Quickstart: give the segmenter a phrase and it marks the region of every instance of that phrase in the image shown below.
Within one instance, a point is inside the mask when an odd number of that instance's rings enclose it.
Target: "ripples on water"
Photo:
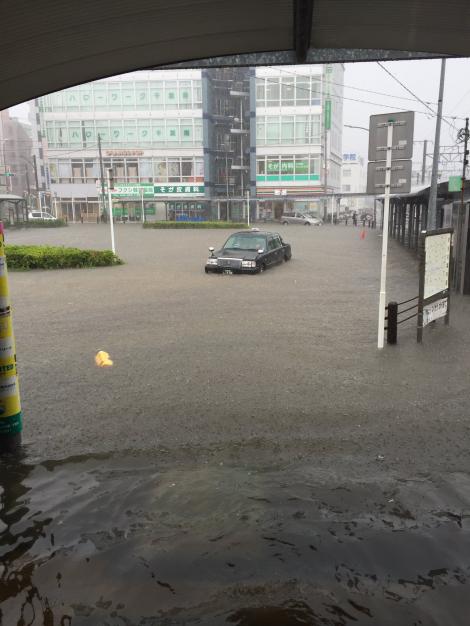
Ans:
[[[411,481],[391,481],[384,485],[351,481],[341,485],[306,466],[264,470],[215,464],[161,462],[164,455],[132,454],[83,457],[34,463],[25,458],[0,462],[0,625],[68,626],[205,624],[247,626],[348,625],[468,625],[470,610],[470,479],[463,474],[449,476],[436,486],[424,477]]]

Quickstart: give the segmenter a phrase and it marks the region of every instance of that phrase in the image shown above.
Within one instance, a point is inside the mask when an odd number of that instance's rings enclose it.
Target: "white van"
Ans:
[[[49,213],[42,211],[32,211],[28,213],[28,219],[31,220],[55,220],[56,218],[52,215]]]

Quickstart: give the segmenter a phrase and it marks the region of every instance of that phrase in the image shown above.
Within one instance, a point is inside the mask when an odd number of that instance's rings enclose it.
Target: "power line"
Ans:
[[[351,101],[364,104],[390,109],[395,111],[396,107],[393,106],[361,99],[349,98],[345,96],[341,96],[336,94],[330,94],[328,98],[335,98],[341,100]],[[413,110],[414,113],[429,116],[437,117],[437,114],[433,112],[429,113],[425,111],[421,111]],[[299,87],[299,91],[300,90],[307,92],[311,95],[313,89],[305,87]],[[263,77],[266,81],[268,83],[280,86],[278,82],[271,80],[267,77]],[[442,116],[442,118],[448,117],[451,119],[464,119],[464,118],[449,116]],[[299,76],[294,73],[289,73],[293,76]],[[445,120],[448,124],[450,123]],[[288,72],[284,70],[286,73]],[[427,104],[426,106],[429,108]]]
[[[344,84],[329,80],[330,84],[342,87],[342,88],[351,89],[364,92],[387,97],[392,98],[413,102],[415,101],[415,98],[409,98],[392,94],[380,92],[375,91]],[[269,66],[274,69],[278,70],[283,73],[287,74],[290,76],[305,76],[294,72],[290,72],[282,68],[275,66]],[[437,105],[437,103],[431,102],[426,103],[429,104],[433,104]]]
[[[424,101],[418,96],[401,81],[389,70],[379,61],[377,61],[378,66],[382,68],[385,72],[403,88],[409,93],[419,102],[425,106],[432,114],[433,116],[437,116],[437,112],[433,109]],[[455,131],[457,130],[454,125],[449,122],[444,116],[440,117]]]

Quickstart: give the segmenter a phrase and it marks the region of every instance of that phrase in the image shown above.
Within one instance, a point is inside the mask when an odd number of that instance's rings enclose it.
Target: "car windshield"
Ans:
[[[266,245],[265,237],[261,235],[259,236],[255,236],[247,234],[235,234],[230,237],[224,245],[224,249],[233,249],[252,250],[265,249]]]

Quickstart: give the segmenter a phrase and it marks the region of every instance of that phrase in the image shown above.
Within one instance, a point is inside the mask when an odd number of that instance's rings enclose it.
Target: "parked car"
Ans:
[[[31,220],[55,220],[56,218],[52,215],[49,213],[42,211],[32,211],[28,213],[28,219]]]
[[[282,215],[280,220],[282,224],[286,225],[291,224],[297,224],[321,226],[324,222],[320,219],[304,213],[295,212],[289,213],[286,212]]]
[[[255,228],[250,231],[242,231],[231,234],[221,249],[215,251],[213,247],[209,247],[210,255],[205,265],[205,272],[229,273],[260,273],[276,264],[291,260],[291,245],[286,243],[278,233],[261,231]]]

